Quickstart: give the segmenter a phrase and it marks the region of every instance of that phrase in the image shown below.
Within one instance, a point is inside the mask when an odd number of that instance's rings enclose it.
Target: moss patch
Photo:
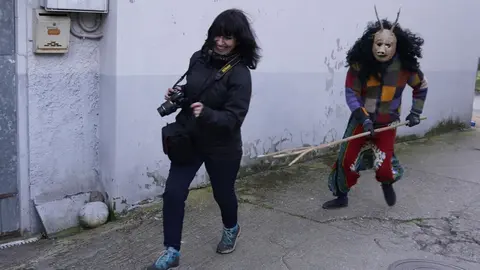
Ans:
[[[480,93],[480,72],[477,72],[476,82],[475,86],[475,90],[479,95]]]
[[[399,136],[396,137],[396,141],[397,145],[399,143],[401,143],[417,140],[419,139],[422,138],[414,134],[411,135]]]
[[[86,230],[88,230],[79,226],[75,226],[68,229],[63,230],[59,232],[48,235],[48,238],[51,239],[58,239],[67,237],[78,234]]]

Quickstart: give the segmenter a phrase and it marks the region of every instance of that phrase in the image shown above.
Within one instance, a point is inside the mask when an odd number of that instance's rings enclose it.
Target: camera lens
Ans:
[[[157,108],[158,113],[163,117],[172,113],[176,111],[179,107],[179,105],[182,101],[184,96],[182,92],[180,91],[174,91],[170,96],[169,100],[165,101],[161,106]]]
[[[166,101],[158,108],[157,109],[157,110],[162,117],[163,117],[172,113],[176,111],[177,107],[175,103],[173,103],[170,101]]]

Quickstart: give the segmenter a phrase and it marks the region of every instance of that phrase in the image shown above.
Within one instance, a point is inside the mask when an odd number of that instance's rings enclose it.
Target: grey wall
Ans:
[[[37,0],[32,0],[27,7],[27,26],[29,30],[27,49],[28,102],[29,142],[29,171],[31,195],[32,199],[39,196],[51,200],[61,198],[65,195],[71,195],[98,189],[97,181],[98,177],[98,129],[99,113],[98,109],[99,87],[99,41],[77,38],[70,35],[70,47],[68,53],[62,55],[36,54],[32,53],[32,9],[39,7]]]
[[[17,18],[16,41],[17,52],[16,61],[18,92],[18,161],[19,165],[18,182],[20,191],[21,227],[24,233],[28,232],[35,233],[42,229],[38,215],[33,205],[33,200],[40,198],[44,201],[52,201],[76,194],[100,189],[98,181],[98,127],[99,113],[98,109],[99,81],[99,41],[79,39],[71,36],[69,52],[63,55],[33,54],[33,34],[32,14],[34,9],[39,7],[39,0],[12,0],[16,5]],[[74,216],[77,208],[69,210]],[[10,42],[15,39],[9,38]]]
[[[162,101],[164,92],[188,68],[188,59],[202,44],[209,26],[220,12],[230,7],[239,7],[248,13],[258,36],[263,58],[257,69],[252,72],[253,93],[250,111],[243,126],[244,164],[254,164],[259,161],[257,156],[266,152],[336,140],[342,137],[350,112],[345,102],[344,90],[346,70],[344,61],[347,51],[361,35],[368,22],[375,20],[374,3],[381,17],[394,20],[401,5],[400,26],[410,29],[425,39],[424,56],[420,65],[428,79],[430,88],[424,112],[428,119],[416,127],[399,129],[399,135],[422,135],[443,120],[452,119],[469,124],[472,112],[473,93],[479,49],[474,46],[468,50],[458,50],[458,44],[473,44],[480,41],[480,35],[472,35],[480,21],[476,14],[480,6],[480,1],[467,1],[461,6],[454,0],[401,1],[391,0],[336,1],[238,0],[225,1],[191,0],[186,1],[111,1],[110,10],[101,47],[100,167],[102,183],[118,211],[162,194],[170,162],[161,149],[161,127],[172,121],[175,114],[162,118],[155,110]],[[412,99],[411,87],[406,87],[403,97],[402,120],[408,115]],[[208,178],[202,167],[191,186],[207,184]],[[447,31],[455,31],[454,39]],[[191,9],[184,9],[187,2]]]
[[[17,191],[17,101],[16,81],[15,77],[16,69],[15,46],[15,0],[2,0],[0,3],[0,234],[15,231],[19,229],[19,211]]]

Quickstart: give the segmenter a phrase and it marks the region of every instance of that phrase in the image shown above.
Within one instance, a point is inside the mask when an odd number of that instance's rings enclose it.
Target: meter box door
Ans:
[[[68,52],[69,46],[71,21],[69,15],[66,13],[49,13],[42,9],[34,9],[33,24],[33,49],[35,53],[51,54],[54,53],[58,54]]]
[[[40,6],[46,10],[52,12],[72,12],[101,13],[108,13],[108,0],[40,0]]]

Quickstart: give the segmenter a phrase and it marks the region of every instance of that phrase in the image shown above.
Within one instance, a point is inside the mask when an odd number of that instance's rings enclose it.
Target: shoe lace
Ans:
[[[222,242],[227,245],[231,245],[233,244],[233,240],[235,237],[234,231],[232,230],[228,230],[224,229],[222,237]]]
[[[173,258],[173,253],[167,250],[164,250],[160,255],[160,256],[155,263],[156,266],[160,267],[164,267],[168,265]]]

